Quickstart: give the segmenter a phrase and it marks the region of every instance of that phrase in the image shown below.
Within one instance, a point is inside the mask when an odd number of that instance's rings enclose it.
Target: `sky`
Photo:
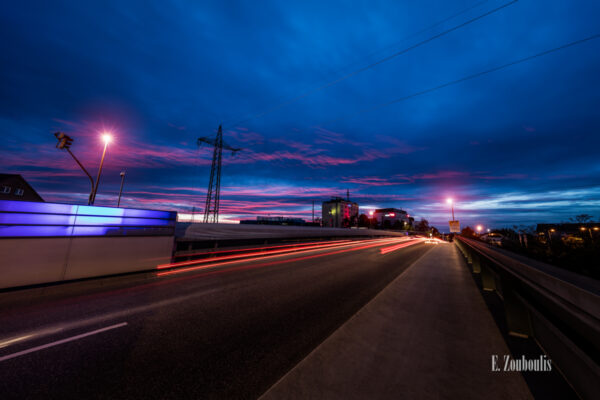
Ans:
[[[57,149],[53,133],[61,130],[74,138],[72,151],[95,177],[103,146],[100,135],[107,130],[111,135],[95,205],[116,206],[121,171],[126,171],[122,206],[203,212],[213,149],[195,144],[198,137],[212,137],[221,123],[226,143],[244,149],[234,156],[224,151],[221,185],[221,220],[235,221],[263,215],[311,218],[313,200],[320,215],[320,202],[349,193],[363,213],[375,208],[397,207],[446,231],[450,213],[446,198],[454,198],[456,217],[463,226],[479,224],[489,228],[563,221],[585,212],[600,221],[600,37],[459,83],[414,96],[420,92],[600,33],[600,1],[509,0],[335,1],[108,1],[24,1],[7,3],[0,15],[0,132],[0,172],[21,174],[48,202],[87,203],[90,182],[67,152]],[[502,6],[506,7],[466,23]]]

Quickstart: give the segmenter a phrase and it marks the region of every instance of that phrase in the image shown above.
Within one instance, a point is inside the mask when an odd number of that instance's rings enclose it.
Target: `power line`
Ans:
[[[557,47],[520,59],[483,71],[454,80],[449,82],[414,93],[385,103],[381,103],[372,107],[363,109],[351,115],[327,121],[323,125],[354,117],[361,114],[369,112],[422,95],[456,84],[507,68],[514,65],[526,62],[539,57],[543,56],[592,40],[600,38],[600,34],[596,34],[591,36]]]
[[[381,64],[391,60],[399,56],[455,31],[497,12],[519,1],[513,0],[502,5],[469,20],[430,37],[390,55],[349,73],[339,78],[324,84],[278,104],[268,109],[237,122],[230,126],[235,126],[249,121],[253,119],[261,117],[308,96],[337,84],[347,79]]]
[[[455,18],[490,1],[491,0],[484,0],[476,3],[464,9],[429,26],[411,34],[405,37],[401,40],[371,53],[364,57],[361,57],[361,60],[367,59],[373,56],[380,54],[405,42],[410,39],[418,36],[423,33],[433,29],[441,25],[446,22]],[[359,60],[351,63],[345,67],[338,70],[339,73],[352,66],[359,63]]]

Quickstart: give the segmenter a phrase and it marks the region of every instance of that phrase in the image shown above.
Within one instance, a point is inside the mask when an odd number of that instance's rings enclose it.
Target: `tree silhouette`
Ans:
[[[593,217],[591,215],[587,214],[579,214],[581,215],[576,215],[574,219],[572,218],[570,218],[570,220],[578,223],[585,223],[591,221]]]

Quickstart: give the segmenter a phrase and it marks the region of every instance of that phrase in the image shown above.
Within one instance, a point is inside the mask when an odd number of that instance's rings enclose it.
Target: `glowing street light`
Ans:
[[[445,201],[447,201],[447,203],[451,205],[452,215],[452,221],[455,221],[454,213],[453,200],[452,198],[449,198]]]
[[[582,232],[586,230],[587,229],[589,233],[591,239],[593,239],[592,229],[591,227],[589,228],[583,227],[583,225],[580,229]],[[593,229],[596,230],[598,230],[598,227],[594,227]]]
[[[106,132],[102,135],[102,139],[104,142],[104,149],[102,155],[100,164],[96,181],[92,198],[91,203],[93,206],[97,192],[102,169],[107,149],[108,144],[112,141],[112,136],[107,132]]]
[[[477,224],[476,229],[479,234],[483,229],[484,228],[480,225],[478,225]]]

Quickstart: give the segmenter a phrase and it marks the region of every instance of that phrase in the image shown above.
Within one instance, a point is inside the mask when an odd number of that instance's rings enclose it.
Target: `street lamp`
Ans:
[[[453,199],[452,198],[448,198],[447,201],[447,203],[451,205],[452,215],[452,221],[454,221],[455,220],[454,215]]]
[[[112,139],[111,135],[110,134],[105,132],[102,136],[102,140],[104,141],[104,149],[102,155],[100,164],[97,177],[95,184],[94,190],[91,203],[93,206],[97,192],[103,164],[105,157],[108,144]]]
[[[72,157],[88,177],[90,181],[91,185],[91,189],[90,194],[88,198],[88,205],[92,205],[92,198],[94,191],[94,182],[92,177],[79,160],[75,156],[71,151],[70,148],[73,142],[72,138],[63,132],[57,132],[53,134],[58,140],[56,147],[60,149],[65,149]]]
[[[476,228],[477,232],[480,233],[482,231],[483,227],[481,225],[477,225]]]
[[[125,171],[121,171],[120,175],[121,177],[121,182],[119,194],[117,207],[121,206],[120,205],[120,202],[123,188],[125,173]],[[313,219],[314,221],[314,216]]]
[[[589,233],[591,239],[593,239],[592,229],[592,228],[581,227],[580,229],[582,232],[586,230],[587,229]],[[593,229],[596,230],[598,230],[598,227],[594,227]]]

